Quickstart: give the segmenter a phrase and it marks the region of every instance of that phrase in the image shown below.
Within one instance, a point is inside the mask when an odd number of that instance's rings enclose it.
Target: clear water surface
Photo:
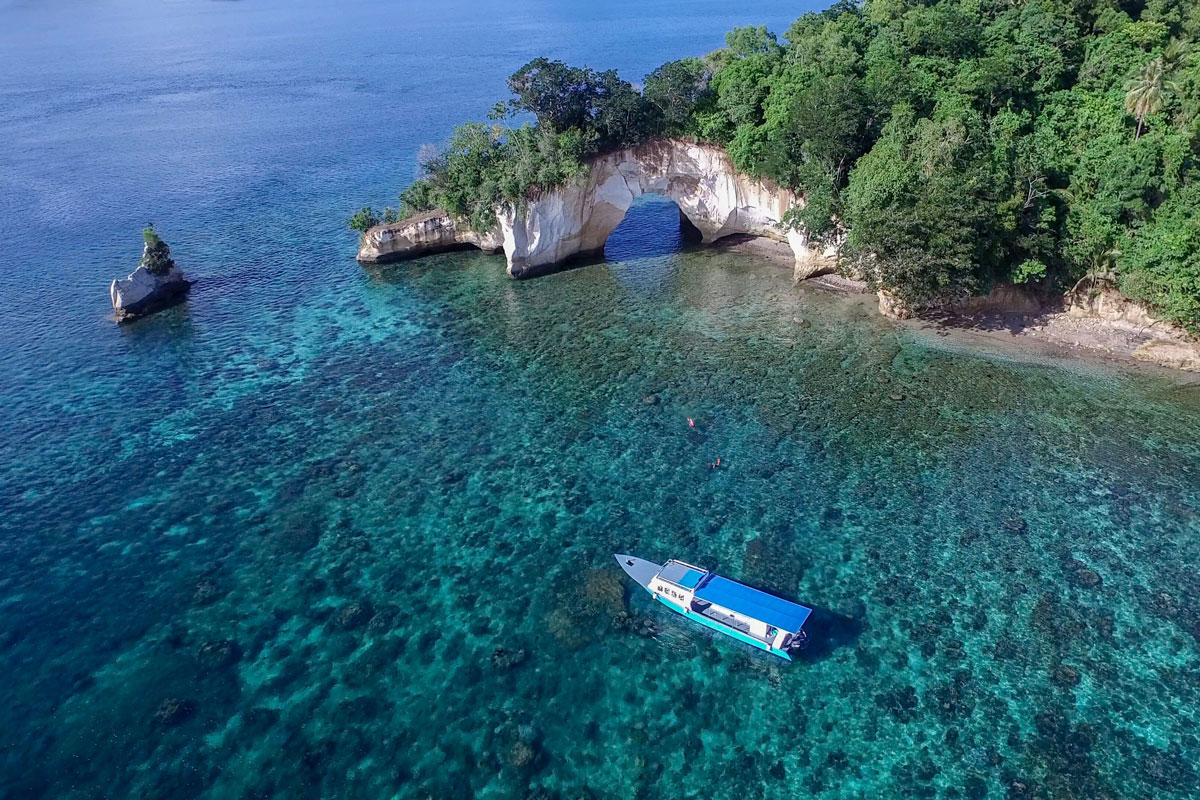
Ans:
[[[1198,796],[1200,661],[1200,388],[1184,379],[949,349],[883,322],[865,303],[794,286],[779,266],[722,250],[680,251],[669,203],[643,203],[611,240],[607,262],[526,283],[507,280],[498,257],[462,252],[386,269],[360,269],[342,221],[359,204],[383,205],[411,178],[419,145],[443,140],[454,120],[483,117],[512,70],[539,53],[641,76],[664,60],[714,49],[731,25],[764,22],[779,31],[806,7],[784,2],[416,3],[7,1],[0,5],[0,511],[0,796],[17,797],[779,798],[1181,798]],[[814,647],[793,666],[705,634],[633,594],[609,557],[618,548],[656,559],[683,557],[820,607]],[[105,283],[135,264],[140,227],[153,220],[197,284],[187,305],[126,328],[107,319]]]

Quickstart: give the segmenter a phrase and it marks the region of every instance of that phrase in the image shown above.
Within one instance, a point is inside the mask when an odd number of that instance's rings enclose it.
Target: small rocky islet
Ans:
[[[143,233],[143,253],[138,267],[125,278],[112,281],[109,292],[115,317],[118,322],[125,322],[169,308],[184,301],[193,283],[186,278],[171,256],[169,247],[150,224]]]

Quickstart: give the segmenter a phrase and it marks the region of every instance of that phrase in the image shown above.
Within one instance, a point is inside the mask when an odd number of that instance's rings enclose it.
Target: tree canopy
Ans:
[[[1015,281],[1046,292],[1064,291],[1085,275],[1112,274],[1122,291],[1182,325],[1200,327],[1200,140],[1200,56],[1192,46],[1200,32],[1200,0],[1148,0],[1134,4],[1101,0],[1021,0],[1004,4],[968,0],[842,0],[824,12],[803,15],[780,37],[762,27],[737,28],[726,36],[726,47],[702,57],[669,62],[645,77],[641,91],[617,75],[538,58],[508,79],[514,98],[498,105],[493,117],[508,123],[462,125],[402,197],[401,213],[440,206],[482,228],[495,224],[495,209],[518,206],[534,193],[581,176],[589,157],[659,136],[688,137],[725,146],[738,170],[797,190],[808,202],[785,221],[816,236],[845,238],[844,260],[911,303],[957,298],[986,291],[998,281]]]

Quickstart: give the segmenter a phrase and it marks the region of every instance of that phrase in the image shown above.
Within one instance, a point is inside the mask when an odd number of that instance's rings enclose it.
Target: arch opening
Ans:
[[[674,254],[701,242],[702,234],[669,196],[647,193],[636,197],[617,226],[607,238],[602,251],[606,260],[617,263],[658,257]]]

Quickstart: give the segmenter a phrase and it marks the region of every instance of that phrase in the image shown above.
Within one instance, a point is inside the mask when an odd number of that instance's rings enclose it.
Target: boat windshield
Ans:
[[[704,570],[676,561],[671,561],[666,564],[661,571],[659,577],[686,589],[694,589],[707,574]]]

